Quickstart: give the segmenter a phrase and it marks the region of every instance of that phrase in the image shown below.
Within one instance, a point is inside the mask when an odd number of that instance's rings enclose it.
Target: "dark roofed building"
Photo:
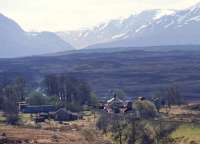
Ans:
[[[56,110],[56,108],[54,106],[50,105],[42,105],[36,106],[38,105],[32,106],[27,106],[29,105],[25,106],[21,109],[21,112],[26,113],[34,114],[35,113],[46,113],[55,112]]]
[[[54,120],[59,121],[70,121],[77,120],[79,117],[79,115],[75,113],[73,113],[69,111],[65,110],[67,109],[62,108],[53,113]]]

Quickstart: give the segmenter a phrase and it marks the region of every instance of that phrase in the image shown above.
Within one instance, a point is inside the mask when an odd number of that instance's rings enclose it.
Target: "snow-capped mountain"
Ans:
[[[0,15],[0,58],[16,57],[27,56],[43,54],[50,53],[65,51],[74,49],[72,46],[64,41],[59,37],[55,34],[50,32],[39,32],[41,33],[35,32],[25,32],[17,23],[1,14]]]
[[[175,10],[152,10],[144,11],[138,14],[132,15],[125,19],[117,20],[113,20],[105,24],[102,24],[90,30],[72,32],[64,33],[58,33],[61,37],[73,45],[77,47],[97,48],[114,47],[121,47],[144,46],[167,45],[173,45],[196,44],[200,44],[199,38],[200,36],[200,3],[186,9],[177,11]],[[73,36],[71,36],[73,32]]]
[[[112,20],[106,23],[103,23],[97,26],[90,29],[82,30],[78,31],[58,32],[57,34],[66,41],[70,43],[75,47],[80,48],[82,48],[99,43],[104,43],[121,39],[125,39],[133,35],[134,35],[135,31],[139,31],[139,29],[141,29],[157,19],[158,19],[164,15],[168,15],[173,13],[176,11],[170,10],[148,10],[137,14],[127,17],[129,18]]]

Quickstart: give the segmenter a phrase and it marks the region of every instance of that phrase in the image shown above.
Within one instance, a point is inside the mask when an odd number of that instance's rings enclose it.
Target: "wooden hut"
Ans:
[[[53,113],[53,119],[57,121],[70,121],[77,120],[79,118],[78,114],[74,113],[71,112],[66,110],[67,109],[62,108]]]

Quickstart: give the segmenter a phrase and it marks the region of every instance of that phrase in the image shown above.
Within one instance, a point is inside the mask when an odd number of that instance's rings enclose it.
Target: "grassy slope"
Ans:
[[[110,144],[110,142],[103,137],[100,132],[95,129],[94,125],[95,121],[94,121],[92,113],[87,111],[85,114],[84,119],[70,122],[65,122],[65,125],[60,124],[56,122],[52,121],[44,123],[40,123],[41,127],[36,129],[36,124],[35,126],[31,125],[17,126],[12,126],[1,123],[0,124],[0,134],[5,133],[10,140],[24,141],[28,141],[40,144],[93,144]],[[30,120],[30,115],[24,114],[20,114],[20,118],[25,122],[31,121]]]
[[[6,119],[4,116],[0,115],[0,122],[4,122]]]
[[[174,131],[171,135],[172,138],[175,139],[178,144],[199,144],[200,142],[200,126],[198,125],[193,124],[189,125],[190,124],[186,124],[182,125]]]

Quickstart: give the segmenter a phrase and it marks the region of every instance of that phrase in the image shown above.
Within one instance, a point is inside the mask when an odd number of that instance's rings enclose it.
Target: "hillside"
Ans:
[[[93,90],[100,96],[102,97],[111,95],[111,90],[121,88],[131,97],[143,95],[148,97],[161,88],[165,88],[174,83],[178,85],[183,95],[191,100],[196,98],[199,99],[200,87],[199,80],[200,82],[200,54],[197,46],[178,46],[187,49],[192,49],[189,51],[184,50],[156,51],[147,51],[131,50],[115,52],[107,52],[83,51],[61,55],[54,56],[32,57],[13,59],[0,59],[0,77],[1,82],[10,79],[15,76],[20,74],[23,75],[33,83],[41,80],[42,76],[51,73],[59,73],[66,72],[80,79],[88,81]],[[169,49],[172,47],[158,47],[161,49]],[[191,50],[195,48],[197,50]]]
[[[10,19],[5,16],[0,14],[0,44],[1,42],[0,49],[0,58],[17,57],[27,56],[38,55],[42,54],[58,52],[71,50],[75,49],[72,46],[64,41],[59,37],[55,34],[50,32],[27,32],[22,29],[16,22]]]

